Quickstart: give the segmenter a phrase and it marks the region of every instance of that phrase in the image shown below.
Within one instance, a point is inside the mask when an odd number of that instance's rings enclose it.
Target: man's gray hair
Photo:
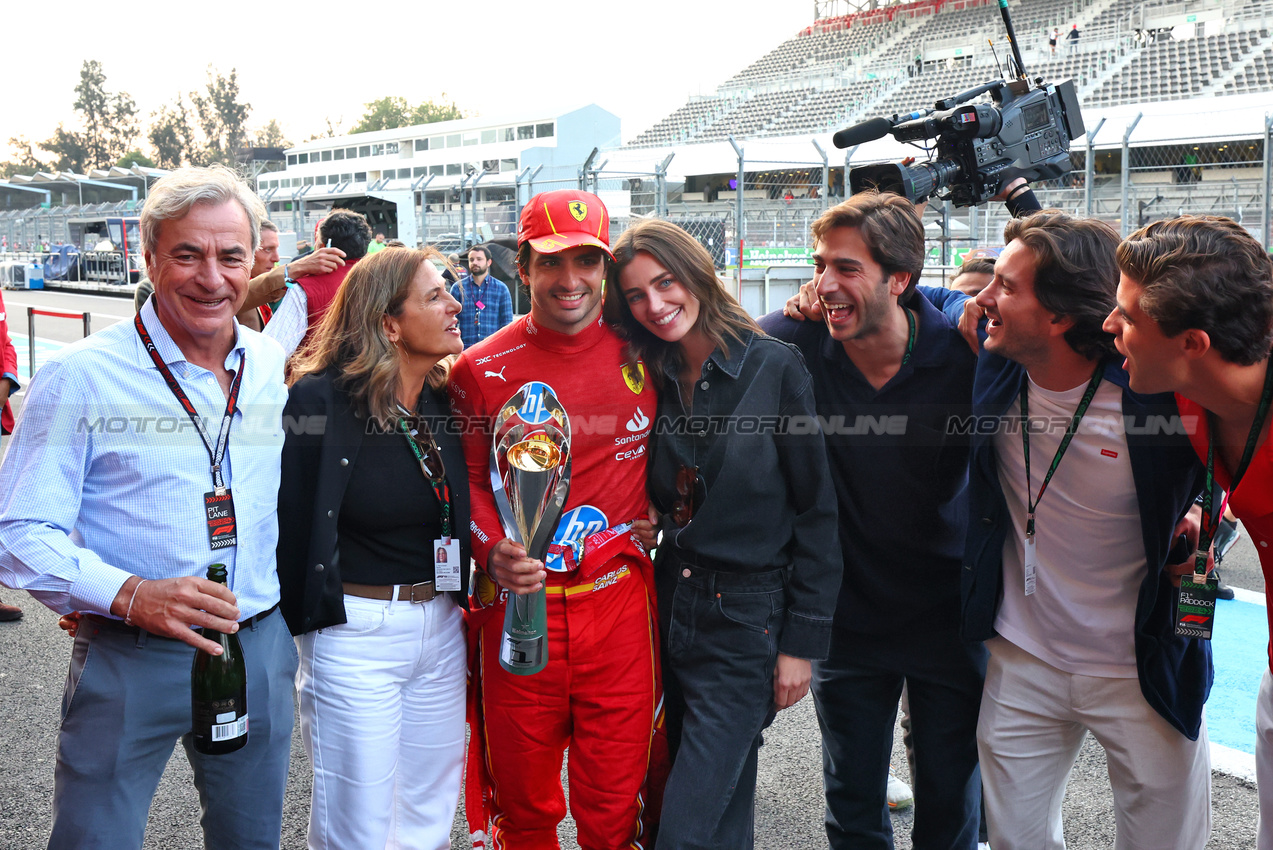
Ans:
[[[221,165],[208,167],[188,167],[179,169],[162,178],[152,186],[142,211],[140,223],[143,246],[146,251],[153,253],[157,246],[161,221],[183,219],[196,204],[203,203],[217,205],[236,200],[246,212],[250,227],[253,253],[259,247],[261,222],[266,219],[266,207],[248,185],[231,170]]]
[[[279,232],[279,228],[277,224],[267,219],[263,219],[260,223],[260,231],[268,230],[277,233]]]

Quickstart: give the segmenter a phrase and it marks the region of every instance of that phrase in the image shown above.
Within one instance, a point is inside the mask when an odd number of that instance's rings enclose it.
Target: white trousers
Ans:
[[[465,742],[466,649],[462,613],[447,594],[425,603],[371,600],[345,595],[344,601],[348,622],[297,637],[300,660],[297,681],[303,742],[314,772],[308,842],[311,850],[438,850],[451,847],[449,838],[460,792]]]
[[[1263,675],[1257,701],[1256,714],[1256,769],[1260,810],[1259,825],[1257,831],[1257,850],[1273,850],[1273,677],[1267,668]]]
[[[1190,741],[1149,706],[1140,692],[1139,680],[1083,676],[1058,670],[1001,637],[986,642],[991,652],[978,722],[978,746],[990,843],[997,850],[1061,850],[1065,847],[1061,811],[1066,785],[1087,731],[1091,732],[1106,752],[1115,811],[1115,850],[1202,850],[1211,832],[1210,763],[1205,721],[1197,741]]]

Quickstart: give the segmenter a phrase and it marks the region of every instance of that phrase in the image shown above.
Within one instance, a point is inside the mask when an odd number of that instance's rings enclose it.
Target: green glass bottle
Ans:
[[[206,627],[200,630],[203,637],[221,645],[223,654],[215,656],[201,650],[196,651],[192,667],[191,686],[194,749],[200,753],[214,755],[231,753],[243,747],[248,737],[247,677],[241,644],[236,634],[227,634]],[[224,564],[211,564],[207,572],[207,579],[223,584],[227,584],[227,571]]]

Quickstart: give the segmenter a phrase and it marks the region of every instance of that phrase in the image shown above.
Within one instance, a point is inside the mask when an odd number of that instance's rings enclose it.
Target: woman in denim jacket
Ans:
[[[669,737],[674,759],[664,798],[657,848],[752,848],[753,812],[760,735],[777,711],[794,704],[808,692],[812,660],[826,657],[841,574],[835,498],[815,409],[810,377],[796,348],[768,337],[719,284],[709,253],[680,227],[652,218],[630,227],[614,245],[619,285],[606,292],[605,312],[660,388],[660,400],[648,470],[652,504],[660,512],[662,537],[655,559]]]

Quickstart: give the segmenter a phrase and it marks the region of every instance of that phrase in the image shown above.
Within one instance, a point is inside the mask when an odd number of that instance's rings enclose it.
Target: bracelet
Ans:
[[[141,586],[148,580],[141,579],[135,587],[129,602],[126,612],[124,620],[125,625],[131,626],[136,625],[130,620],[131,612],[137,593]]]

